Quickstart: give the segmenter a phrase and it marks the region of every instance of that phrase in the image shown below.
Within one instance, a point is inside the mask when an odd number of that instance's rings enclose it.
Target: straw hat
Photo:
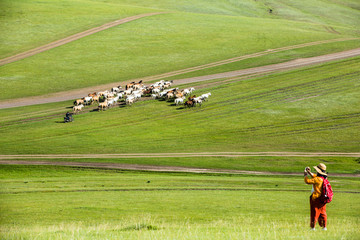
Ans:
[[[322,163],[321,163],[317,166],[313,166],[314,168],[319,174],[327,176],[326,169],[326,165]]]

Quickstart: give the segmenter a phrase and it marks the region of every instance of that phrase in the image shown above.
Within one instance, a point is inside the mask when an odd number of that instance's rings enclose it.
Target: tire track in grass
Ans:
[[[59,113],[68,110],[64,107],[62,107],[58,108],[50,109],[37,111],[22,113],[17,113],[16,116],[1,116],[0,118],[0,122],[13,121],[20,121],[23,119],[30,119],[31,117],[35,117],[40,115],[44,115],[53,114]]]
[[[222,106],[230,106],[235,104],[233,103],[241,103],[242,107],[237,106],[231,109],[232,113],[242,114],[259,110],[263,109],[274,103],[278,104],[280,103],[285,104],[292,101],[304,98],[310,96],[310,97],[321,96],[329,94],[341,92],[343,90],[347,89],[352,86],[344,85],[343,77],[356,77],[360,72],[356,72],[338,76],[325,78],[318,80],[302,83],[290,86],[273,89],[267,91],[243,96],[228,100],[217,101],[216,103]],[[212,119],[218,119],[223,117],[227,115],[227,113],[221,113],[217,112],[216,115],[212,116],[211,115]],[[249,107],[243,105],[249,102],[255,102]],[[205,122],[208,120],[200,119],[196,121],[199,123]],[[358,117],[358,114],[356,112],[355,116],[346,117],[349,118]],[[211,107],[206,107],[207,110],[211,109]],[[342,119],[345,117],[339,117]]]
[[[243,96],[228,100],[219,101],[216,103],[222,106],[230,106],[236,103],[241,103],[242,105],[250,101],[250,102],[255,101],[256,104],[261,104],[259,108],[252,104],[251,109],[245,106],[241,108],[236,108],[232,110],[238,113],[243,113],[256,110],[262,109],[270,104],[277,103],[286,103],[304,98],[305,97],[316,97],[340,92],[347,89],[351,88],[351,86],[343,85],[343,77],[354,77],[358,76],[359,72],[355,72],[339,76],[331,77],[313,81],[294,85],[286,87],[283,87],[248,95]]]
[[[132,189],[128,188],[124,188],[118,189],[120,188],[113,189],[73,189],[65,190],[67,189],[57,190],[42,190],[16,191],[0,192],[0,194],[18,194],[41,193],[60,193],[83,192],[139,192],[168,191],[249,191],[270,192],[309,192],[309,190],[295,189],[277,189],[273,188],[273,189],[269,188],[265,189],[245,188],[134,188]],[[341,191],[336,190],[337,193],[360,194],[360,192],[356,191]]]
[[[245,133],[250,132],[252,133],[259,130],[268,129],[276,129],[280,127],[289,127],[302,126],[315,123],[325,123],[337,120],[341,120],[346,119],[346,120],[351,119],[359,119],[360,117],[360,111],[359,113],[355,113],[338,115],[334,115],[326,117],[315,118],[311,119],[294,121],[280,124],[262,125],[263,126],[251,127],[247,128],[237,131],[240,133]]]
[[[360,126],[360,121],[354,121],[356,122],[344,123],[335,124],[328,126],[320,126],[322,127],[317,126],[300,129],[288,131],[282,131],[270,133],[259,135],[260,136],[270,136],[268,137],[285,136],[297,134],[312,133],[313,133],[321,131],[336,130],[352,127]]]

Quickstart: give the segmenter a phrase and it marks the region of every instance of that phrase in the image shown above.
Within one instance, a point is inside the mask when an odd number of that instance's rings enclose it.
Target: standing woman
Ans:
[[[316,175],[312,173],[309,167],[306,167],[304,174],[305,177],[304,180],[306,184],[312,184],[313,186],[312,193],[310,197],[310,208],[311,212],[310,219],[310,224],[311,230],[315,230],[315,227],[317,220],[324,231],[328,230],[326,227],[327,223],[326,204],[321,201],[322,190],[323,182],[327,177],[326,169],[326,165],[320,162],[319,166],[313,166],[317,173]],[[307,175],[309,175],[313,178],[309,179]]]

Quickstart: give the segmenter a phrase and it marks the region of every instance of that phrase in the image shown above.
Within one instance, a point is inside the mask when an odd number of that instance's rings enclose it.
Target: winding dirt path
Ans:
[[[69,162],[47,161],[42,161],[10,160],[0,160],[0,164],[7,165],[42,165],[61,166],[82,167],[95,168],[112,169],[116,169],[138,171],[166,172],[172,172],[195,173],[204,173],[231,174],[239,174],[262,175],[280,175],[297,176],[302,175],[302,173],[280,172],[249,171],[242,170],[220,169],[196,168],[189,167],[167,166],[142,165],[138,164],[132,164],[110,163],[86,162]],[[344,177],[360,177],[360,174],[331,174],[331,176]]]
[[[111,22],[105,24],[70,36],[50,43],[28,51],[12,56],[5,58],[0,60],[0,66],[13,62],[29,57],[34,55],[54,48],[71,42],[82,38],[95,33],[105,30],[112,27],[132,21],[145,17],[161,14],[168,13],[166,12],[157,12],[153,13],[147,13],[129,17]]]

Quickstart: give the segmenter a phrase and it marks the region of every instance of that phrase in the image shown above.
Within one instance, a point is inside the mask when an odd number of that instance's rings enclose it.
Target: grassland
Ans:
[[[33,4],[27,1],[4,1],[5,8],[2,35],[3,48],[1,52],[4,57],[69,35],[109,21],[145,12],[156,11],[177,11],[131,22],[85,38],[20,61],[2,66],[0,70],[0,82],[2,89],[0,100],[39,95],[108,83],[116,82],[163,73],[269,49],[320,40],[347,37],[358,37],[356,30],[357,23],[356,19],[357,11],[343,4],[331,4],[341,10],[331,18],[325,14],[320,20],[310,14],[295,20],[282,15],[268,16],[266,4],[248,1],[249,8],[245,12],[262,12],[262,14],[244,14],[243,6],[230,1],[224,1],[205,5],[205,0],[195,3],[191,1],[180,4],[175,9],[170,7],[171,2],[161,1],[150,8],[148,2],[141,7],[139,2],[130,3],[126,1],[119,2],[111,1],[103,2],[83,0],[79,1],[53,1]],[[339,47],[330,45],[309,50],[313,54],[320,54],[359,47],[359,40]],[[324,27],[323,18],[330,22],[342,16],[347,22],[337,21],[337,25],[331,25],[339,31],[335,33]],[[287,52],[287,59],[309,56],[302,50]],[[279,62],[278,56],[254,60],[260,64]],[[221,72],[228,68],[224,67],[212,71]],[[61,9],[61,14],[55,14],[59,9]],[[92,9],[97,9],[93,14]],[[230,12],[223,11],[227,8]]]
[[[1,29],[1,35],[0,39],[1,43],[0,50],[0,54],[1,58],[17,54],[48,43],[52,42],[106,23],[115,20],[151,11],[150,9],[127,6],[117,7],[116,3],[108,3],[106,4],[96,1],[77,0],[79,1],[64,0],[48,1],[5,0],[1,2],[1,9],[2,17],[0,21]]]
[[[200,107],[189,109],[174,106],[168,102],[152,100],[139,102],[131,107],[113,108],[104,112],[91,112],[75,116],[75,122],[69,125],[61,123],[62,116],[42,113],[49,118],[14,121],[22,116],[29,119],[26,115],[42,106],[8,109],[0,110],[4,117],[0,134],[8,137],[0,139],[1,154],[30,154],[93,153],[198,152],[278,151],[333,152],[358,152],[359,126],[359,115],[357,108],[360,99],[358,73],[359,57],[348,60],[250,79],[198,90],[195,94],[212,91],[211,99]],[[44,113],[48,109],[55,109],[56,105],[44,106]]]
[[[67,0],[37,1],[13,0],[2,0],[1,5],[1,37],[0,56],[4,57],[16,53],[50,42],[104,23],[124,17],[152,11],[169,11],[200,14],[249,17],[253,18],[290,20],[345,28],[355,31],[354,27],[359,26],[359,2],[352,0],[339,2],[329,1],[307,1],[300,4],[295,1],[287,1],[286,4],[280,1],[255,1],[247,0],[240,3],[235,1],[206,1],[202,0],[194,1],[182,1],[175,4],[170,0],[150,1],[137,1],[119,0],[103,1],[81,0],[71,1]],[[274,14],[267,13],[270,6],[274,9]]]
[[[157,173],[48,166],[32,166],[0,165],[0,239],[308,239],[358,239],[360,222],[360,180],[355,177],[333,177],[332,173],[359,174],[359,159],[352,157],[178,157],[174,156],[162,158],[60,159],[66,161],[102,162],[284,172],[302,172],[305,166],[313,166],[322,161],[327,165],[335,195],[334,200],[327,208],[329,219],[327,232],[308,232],[309,212],[308,199],[311,187],[305,185],[301,176],[256,176],[248,175]],[[322,40],[359,37],[360,5],[356,0],[252,1],[221,0],[217,1],[191,0],[176,2],[169,0],[78,0],[74,1],[66,0],[5,0],[0,2],[0,58],[16,54],[111,21],[147,12],[169,12],[127,23],[17,62],[0,67],[1,100],[32,96],[121,81],[178,70],[275,48]],[[152,100],[138,102],[130,107],[114,107],[103,112],[93,111],[88,106],[85,113],[76,115],[72,124],[62,124],[64,113],[71,109],[72,101],[0,110],[0,154],[56,154],[214,152],[293,152],[359,152],[360,56],[340,61],[252,78],[224,79],[202,83],[195,95],[211,91],[212,97],[200,107],[189,109],[174,106],[171,102]],[[179,76],[173,79],[230,71],[351,49],[360,47],[360,40],[352,40],[284,51]]]
[[[303,182],[302,177],[213,175],[144,173],[109,170],[56,167],[0,166],[1,188],[1,239],[152,239],[275,239],[314,239],[356,239],[358,234],[360,203],[355,194],[350,192],[359,190],[359,180],[350,178],[331,178],[335,194],[334,201],[328,205],[328,232],[308,232],[309,217],[308,196],[311,190]]]

